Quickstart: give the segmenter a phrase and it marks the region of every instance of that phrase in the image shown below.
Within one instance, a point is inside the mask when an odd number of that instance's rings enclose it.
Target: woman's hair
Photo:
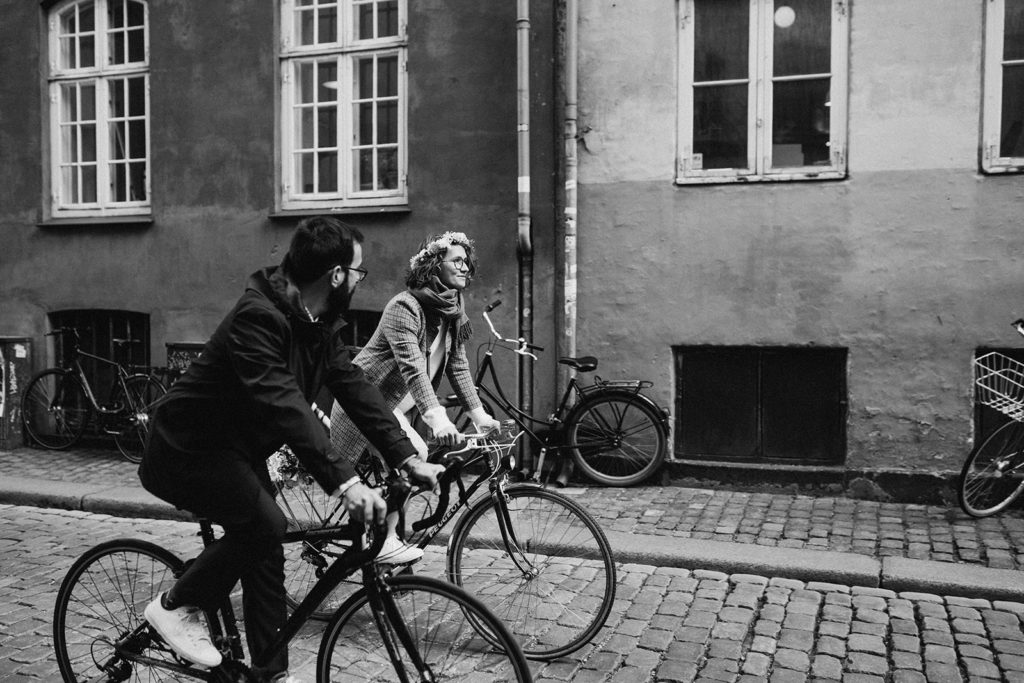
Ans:
[[[428,284],[434,276],[438,275],[441,265],[450,247],[455,245],[462,246],[466,252],[466,261],[469,268],[467,274],[467,285],[471,282],[477,266],[476,259],[474,255],[473,242],[464,233],[448,231],[442,234],[432,235],[420,243],[420,251],[410,259],[409,270],[406,280],[407,287],[414,289],[422,288]]]
[[[331,216],[314,216],[303,220],[299,223],[292,238],[288,252],[282,261],[282,269],[296,285],[302,286],[316,280],[335,265],[350,266],[354,253],[354,242],[363,242],[363,236],[359,230]]]

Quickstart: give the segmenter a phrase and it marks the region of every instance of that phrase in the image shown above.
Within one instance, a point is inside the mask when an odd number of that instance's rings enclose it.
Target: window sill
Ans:
[[[411,213],[411,208],[406,204],[400,205],[385,205],[357,207],[324,208],[320,209],[312,208],[307,209],[279,210],[271,212],[268,216],[271,220],[288,220],[298,218],[303,218],[321,215],[375,215],[391,213]]]
[[[57,227],[88,227],[107,226],[146,227],[153,224],[155,219],[150,215],[138,215],[134,216],[107,216],[85,217],[52,218],[37,222],[36,226],[42,228]]]
[[[845,180],[847,176],[846,171],[828,170],[823,170],[819,172],[806,172],[784,173],[769,175],[737,175],[677,176],[673,183],[678,186],[707,185],[716,184],[754,184],[788,182],[838,180]]]

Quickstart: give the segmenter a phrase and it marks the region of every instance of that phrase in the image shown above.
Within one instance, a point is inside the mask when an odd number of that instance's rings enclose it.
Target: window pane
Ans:
[[[1024,157],[1024,137],[1021,132],[1024,128],[1024,84],[1024,66],[1020,65],[1003,66],[1002,105],[999,157]]]
[[[299,35],[297,36],[299,45],[310,45],[314,44],[315,15],[313,11],[305,10],[297,11],[298,17],[296,24]]]
[[[77,64],[77,41],[72,37],[65,37],[60,39],[61,52],[60,63],[63,68],[76,68]]]
[[[81,168],[81,201],[84,203],[95,203],[97,200],[97,170],[95,165],[90,165]]]
[[[146,163],[133,163],[129,165],[130,201],[142,201],[146,200],[145,178]]]
[[[378,12],[378,37],[393,36],[398,36],[398,5],[397,0],[385,0],[378,3],[377,14]]]
[[[333,192],[337,191],[338,178],[337,171],[338,158],[336,152],[326,152],[318,154],[319,183],[318,192]]]
[[[378,155],[378,189],[397,189],[398,185],[398,162],[397,149],[390,148],[381,150]]]
[[[315,64],[306,62],[298,64],[298,101],[301,103],[311,103],[315,101],[314,76],[314,70]]]
[[[374,39],[373,4],[367,3],[356,6],[356,24],[358,27],[358,32],[356,38],[360,40]]]
[[[128,124],[129,140],[129,150],[130,158],[136,160],[146,158],[146,125],[145,121],[140,120],[138,121],[133,121]]]
[[[371,145],[374,143],[373,134],[373,103],[363,103],[356,106],[356,120],[358,133],[357,144],[362,145]]]
[[[359,99],[368,99],[372,98],[374,94],[373,73],[373,58],[360,60],[357,65],[357,79],[356,90]]]
[[[305,153],[297,155],[297,183],[302,193],[310,193],[314,192],[313,180],[314,176],[313,170],[314,166],[314,157],[312,153]]]
[[[121,31],[110,33],[110,44],[109,49],[110,53],[108,59],[111,64],[124,64],[126,59],[125,52],[125,34]]]
[[[89,34],[82,37],[79,44],[79,63],[77,66],[81,68],[92,67],[96,65],[95,44],[95,38],[93,34]]]
[[[125,81],[122,79],[111,79],[108,86],[109,92],[109,103],[111,116],[120,118],[125,116],[125,104],[124,93]]]
[[[135,117],[140,117],[145,116],[145,79],[140,77],[136,78],[128,79],[128,115]]]
[[[1024,59],[1024,0],[1005,0],[1004,35],[1004,59],[1009,60]]]
[[[63,200],[67,203],[79,203],[79,196],[78,167],[66,166],[61,169],[61,185]]]
[[[300,110],[300,144],[303,149],[312,149],[315,145],[315,141],[314,136],[315,132],[314,121],[315,110],[311,107]]]
[[[125,164],[110,164],[111,186],[111,195],[114,202],[124,202],[127,198],[127,170]]]
[[[774,61],[773,72],[775,76],[797,75],[830,72],[831,40],[831,3],[827,0],[785,0],[785,4],[778,4],[774,16]]]
[[[694,152],[703,155],[702,169],[725,168],[745,168],[747,164],[747,85],[702,87],[694,89]]]
[[[374,189],[373,166],[373,159],[374,155],[372,150],[358,150],[356,153],[358,158],[357,171],[357,186],[360,191],[370,191]]]
[[[396,56],[380,58],[378,64],[378,80],[376,94],[379,97],[393,97],[398,95],[398,61]]]
[[[95,125],[90,124],[81,126],[81,160],[85,162],[95,162],[97,159],[96,133],[97,129]]]
[[[337,42],[337,8],[333,6],[319,9],[318,43],[332,43]]]
[[[110,154],[112,159],[117,160],[122,160],[126,158],[126,153],[125,124],[122,122],[115,122],[110,124],[109,128],[110,132]]]
[[[96,120],[96,90],[95,85],[91,83],[87,83],[82,85],[80,89],[81,107],[80,111],[82,120],[87,120],[92,121]]]
[[[317,96],[319,101],[334,101],[338,99],[337,86],[337,63],[334,61],[322,62],[317,64],[318,81],[319,89]]]
[[[318,148],[332,148],[337,146],[337,132],[338,128],[337,115],[337,111],[335,107],[319,107],[318,112],[319,137],[318,142]]]
[[[783,167],[820,165],[829,163],[829,104],[829,79],[814,79],[816,80],[780,82],[774,84],[773,115],[772,167]]]
[[[72,122],[78,120],[78,90],[75,85],[63,84],[61,87],[61,99],[62,103],[61,112],[61,122]]]
[[[145,61],[145,49],[144,42],[145,32],[141,29],[136,29],[128,32],[128,61],[133,63]]]
[[[398,127],[398,111],[397,102],[383,102],[378,106],[377,115],[378,119],[377,126],[377,144],[390,144],[397,143]]]
[[[749,0],[696,0],[694,16],[694,81],[699,82],[717,80],[748,78],[749,14]]]
[[[132,0],[127,3],[128,18],[127,25],[133,27],[140,27],[145,25],[145,9],[143,4]]]
[[[108,16],[111,28],[121,28],[125,26],[126,19],[123,0],[108,0]]]

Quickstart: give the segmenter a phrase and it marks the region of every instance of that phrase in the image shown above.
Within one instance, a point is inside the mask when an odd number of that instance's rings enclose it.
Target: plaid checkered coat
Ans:
[[[427,375],[427,353],[432,340],[428,339],[426,318],[422,305],[406,290],[392,298],[384,309],[381,320],[372,337],[353,362],[361,368],[367,378],[380,389],[388,409],[394,409],[407,393],[411,394],[420,413],[439,406],[436,389]],[[455,337],[449,327],[448,341],[450,345],[446,355],[445,375],[467,411],[481,406],[470,370],[464,344],[455,342]],[[331,417],[331,439],[341,458],[354,463],[368,446],[367,440],[346,413],[335,402]]]

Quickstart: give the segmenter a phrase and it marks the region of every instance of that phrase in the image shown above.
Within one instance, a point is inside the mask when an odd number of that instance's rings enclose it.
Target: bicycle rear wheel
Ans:
[[[22,423],[29,441],[49,450],[59,450],[69,448],[81,438],[91,418],[93,409],[79,380],[72,372],[58,368],[51,368],[38,373],[29,382],[21,398]]]
[[[123,412],[117,416],[120,421],[115,437],[115,442],[122,455],[131,462],[137,463],[141,462],[149,429],[149,422],[152,416],[153,404],[167,392],[165,386],[155,378],[144,374],[130,376],[125,380],[126,396],[119,383],[115,384],[115,389],[112,393],[113,404],[123,406]]]
[[[555,492],[529,485],[507,486],[499,508],[491,496],[480,499],[461,516],[453,532],[447,560],[449,579],[474,595],[507,624],[528,658],[546,660],[564,656],[579,649],[597,634],[607,619],[615,597],[616,571],[609,542],[596,521],[577,503]],[[499,521],[506,506],[512,539],[506,546]]]
[[[58,590],[53,619],[53,638],[59,669],[65,683],[104,681],[183,681],[192,679],[169,670],[126,659],[114,652],[113,644],[136,632],[124,645],[130,652],[170,664],[179,661],[158,641],[154,641],[148,628],[139,628],[144,622],[143,611],[147,604],[172,585],[184,564],[171,552],[146,541],[128,539],[111,541],[91,548],[75,561]]]
[[[342,517],[341,503],[330,498],[310,475],[300,470],[284,480],[277,482],[278,492],[276,499],[288,522],[288,530],[312,529],[337,525]],[[337,541],[324,540],[289,543],[284,544],[286,601],[290,609],[294,609],[299,605],[319,579],[321,574],[336,556],[344,552],[347,546]],[[360,584],[347,582],[339,585],[312,614],[312,619],[327,620],[345,600]]]
[[[630,486],[640,483],[653,474],[664,461],[667,449],[667,433],[659,416],[652,407],[631,393],[593,393],[572,411],[566,422],[566,443],[571,450],[575,462],[585,475],[596,483],[611,486]]]
[[[379,621],[375,617],[367,591],[362,589],[343,604],[324,632],[317,661],[317,683],[396,681],[396,671],[387,650],[394,646],[407,680],[468,681],[531,681],[527,660],[506,627],[477,600],[458,587],[433,578],[411,575],[399,575],[386,578],[382,599],[393,604],[384,606],[385,613]],[[431,678],[422,678],[413,661],[410,649],[402,644],[402,629],[407,631],[416,654],[430,669]],[[397,615],[397,624],[388,617],[389,613]],[[477,629],[486,629],[486,637]]]
[[[1013,421],[1000,427],[972,451],[963,467],[958,488],[958,495],[961,508],[970,516],[979,518],[993,515],[1002,511],[1018,498],[1024,488],[1024,423]]]

